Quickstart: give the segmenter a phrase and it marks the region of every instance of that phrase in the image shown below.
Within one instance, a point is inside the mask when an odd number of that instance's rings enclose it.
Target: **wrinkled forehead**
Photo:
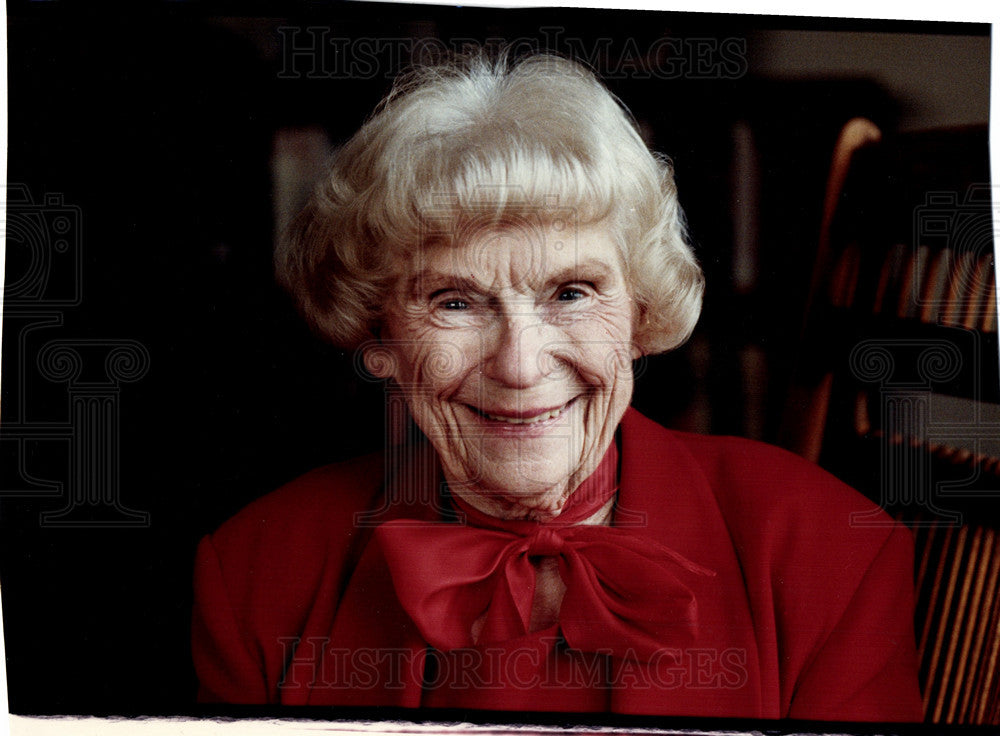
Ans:
[[[607,229],[601,224],[582,224],[569,217],[522,217],[493,221],[467,222],[461,227],[427,240],[412,252],[405,270],[409,287],[419,291],[449,280],[488,286],[535,289],[555,281],[606,279],[622,274],[620,252]]]

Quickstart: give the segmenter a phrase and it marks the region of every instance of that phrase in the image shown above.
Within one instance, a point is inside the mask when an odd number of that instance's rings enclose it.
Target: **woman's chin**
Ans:
[[[485,513],[504,519],[550,520],[560,515],[568,497],[582,479],[580,470],[587,465],[584,421],[588,401],[578,396],[560,406],[557,415],[526,423],[503,422],[467,406],[461,413],[464,420],[460,434],[464,447],[451,446],[438,448],[453,488],[458,478],[466,477],[464,496]],[[449,459],[459,458],[460,462],[448,463]]]
[[[476,490],[474,504],[487,514],[506,520],[519,520],[548,521],[558,517],[564,509],[567,496],[566,489],[567,482],[565,478],[546,488],[539,488],[537,492],[521,492],[514,494],[508,491],[495,492]]]

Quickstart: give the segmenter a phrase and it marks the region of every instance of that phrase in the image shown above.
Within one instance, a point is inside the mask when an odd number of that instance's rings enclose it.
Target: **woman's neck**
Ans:
[[[573,525],[582,523],[601,524],[610,514],[617,488],[618,454],[616,443],[612,442],[593,472],[570,492],[555,512],[539,513],[539,509],[529,505],[530,501],[516,506],[498,501],[498,495],[471,486],[449,482],[449,490],[459,510],[466,513],[472,526],[505,529],[519,533],[530,533],[533,524]]]

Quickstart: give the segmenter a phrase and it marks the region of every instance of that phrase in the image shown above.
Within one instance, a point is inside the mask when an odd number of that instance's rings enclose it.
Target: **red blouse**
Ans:
[[[500,641],[469,642],[447,650],[430,645],[401,603],[375,527],[390,521],[430,528],[452,517],[453,507],[441,501],[434,459],[418,451],[388,460],[380,454],[316,470],[248,506],[200,544],[196,565],[193,652],[204,701],[325,705],[378,705],[807,719],[913,721],[922,717],[913,631],[912,542],[909,532],[886,517],[856,516],[872,510],[874,504],[816,467],[780,449],[742,439],[699,436],[669,431],[630,409],[621,424],[620,486],[612,526],[631,531],[629,545],[668,550],[697,574],[684,577],[697,603],[693,626],[660,629],[661,645],[632,656],[615,641],[571,648],[576,639],[558,625]],[[645,600],[662,594],[667,619],[675,615],[671,595],[643,563],[619,572],[625,604],[651,580]],[[422,549],[416,547],[403,569],[419,571]]]

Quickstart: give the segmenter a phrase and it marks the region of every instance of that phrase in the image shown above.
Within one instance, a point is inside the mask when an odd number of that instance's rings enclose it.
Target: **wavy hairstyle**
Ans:
[[[542,53],[515,60],[478,53],[415,69],[402,76],[360,130],[333,155],[329,171],[290,228],[276,254],[277,276],[315,330],[339,347],[354,349],[377,333],[388,291],[399,277],[398,266],[416,248],[445,232],[459,232],[470,219],[498,224],[527,218],[544,223],[571,214],[577,226],[599,224],[609,228],[620,250],[631,293],[637,307],[633,341],[645,355],[665,351],[685,342],[699,319],[704,279],[687,242],[670,161],[648,151],[627,111],[589,70],[570,60]]]

